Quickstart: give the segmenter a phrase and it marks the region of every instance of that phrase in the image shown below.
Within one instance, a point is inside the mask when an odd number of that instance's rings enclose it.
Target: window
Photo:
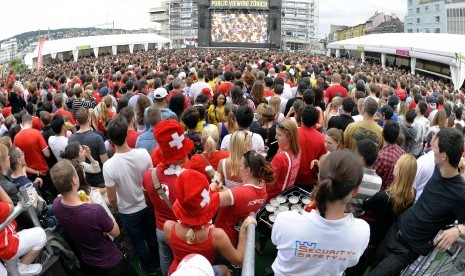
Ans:
[[[429,29],[427,28],[425,28],[425,33],[430,33]]]
[[[419,13],[420,13],[420,9],[421,8],[417,7],[416,12]]]
[[[440,28],[435,28],[435,33],[440,33]]]
[[[419,33],[420,31],[420,29],[418,27],[416,30],[416,33]]]
[[[408,4],[411,5],[412,5],[412,0],[408,0]]]
[[[435,22],[438,23],[440,22],[440,16],[435,16]]]
[[[435,4],[434,8],[436,8],[433,10],[438,11],[439,11],[439,7],[440,9],[439,4]]]
[[[417,23],[421,23],[420,18],[417,18]]]
[[[429,6],[425,6],[425,13],[429,12]]]
[[[407,31],[408,33],[412,33],[413,31],[413,29],[408,29]]]

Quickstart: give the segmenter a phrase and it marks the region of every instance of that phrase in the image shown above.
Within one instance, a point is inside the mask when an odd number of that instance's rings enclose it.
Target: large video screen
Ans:
[[[227,13],[215,11],[211,13],[211,43],[240,43],[259,44],[268,43],[269,39],[268,34],[268,14],[262,13],[253,13],[229,12]]]

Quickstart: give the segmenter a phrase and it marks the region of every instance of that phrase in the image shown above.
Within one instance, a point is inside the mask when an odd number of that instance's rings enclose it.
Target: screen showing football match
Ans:
[[[211,12],[211,42],[216,43],[248,43],[253,44],[268,43],[268,14],[260,13],[237,13]]]

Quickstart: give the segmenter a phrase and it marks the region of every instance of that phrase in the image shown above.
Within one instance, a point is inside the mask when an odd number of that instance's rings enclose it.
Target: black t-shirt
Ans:
[[[440,173],[438,166],[436,166],[433,174],[426,184],[423,192],[416,203],[399,217],[399,227],[405,240],[413,250],[422,255],[426,255],[434,249],[434,245],[433,240],[439,231],[449,224],[453,224],[456,219],[461,224],[465,223],[465,183],[460,174],[450,178],[443,178]]]
[[[345,114],[342,114],[338,116],[332,116],[328,123],[328,129],[333,128],[342,129],[340,130],[345,131],[346,127],[351,123],[355,121],[354,120],[352,117]]]
[[[299,99],[302,100],[303,100],[303,97],[301,96],[300,96],[293,98],[289,99],[286,105],[284,113],[284,116],[287,116],[287,114],[292,106],[293,106],[294,102]]]
[[[87,145],[90,149],[93,159],[99,162],[100,167],[101,169],[103,165],[100,159],[100,155],[106,153],[106,148],[102,136],[94,132],[89,130],[81,133],[77,133],[73,134],[69,137],[68,143],[74,142],[78,142],[82,145]],[[86,173],[86,178],[89,183],[93,186],[105,183],[104,182],[102,171],[96,174]]]

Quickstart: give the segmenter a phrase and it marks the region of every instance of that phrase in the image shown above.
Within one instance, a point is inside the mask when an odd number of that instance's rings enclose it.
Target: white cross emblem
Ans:
[[[183,147],[182,141],[184,140],[184,136],[182,133],[179,137],[178,133],[174,133],[170,136],[172,136],[173,140],[169,142],[170,147],[177,147],[177,149],[179,149]]]
[[[203,198],[202,203],[201,201],[200,205],[202,208],[210,202],[209,192],[205,189],[204,189],[201,194],[201,195]]]

